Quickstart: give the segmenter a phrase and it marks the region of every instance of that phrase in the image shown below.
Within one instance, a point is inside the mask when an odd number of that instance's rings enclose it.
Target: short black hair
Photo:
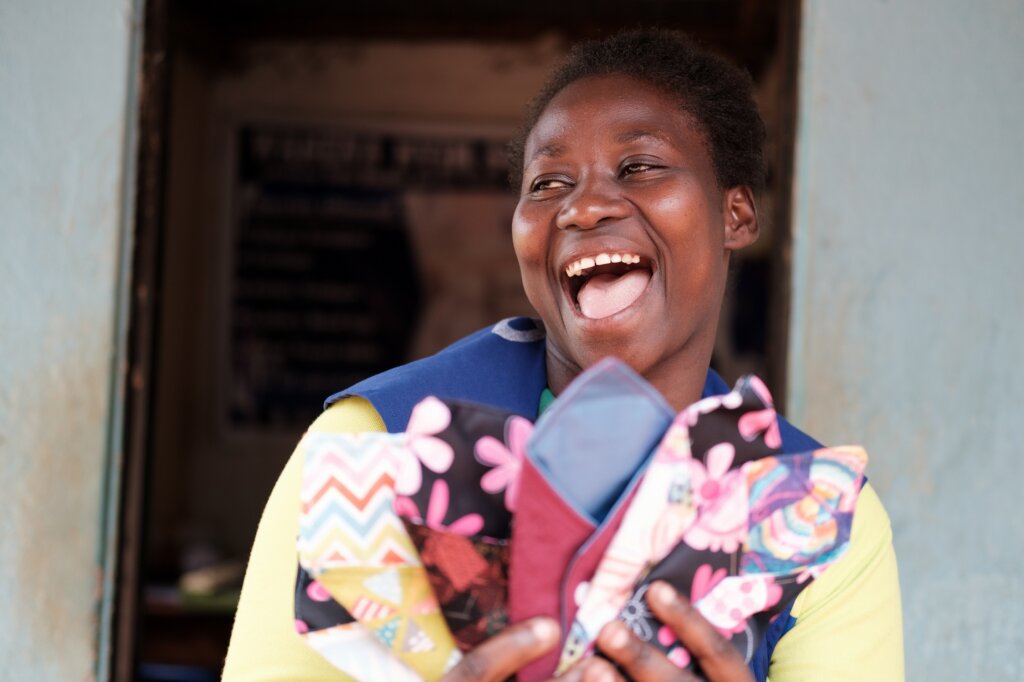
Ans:
[[[510,178],[513,188],[519,189],[522,179],[526,139],[551,100],[568,85],[586,77],[619,74],[625,75],[652,86],[676,98],[681,106],[702,128],[719,185],[723,188],[745,185],[756,191],[763,190],[765,175],[762,147],[765,135],[765,127],[754,100],[752,81],[748,73],[725,59],[704,49],[680,32],[656,29],[639,29],[619,33],[607,38],[579,43],[572,49],[564,62],[551,75],[543,88],[528,107],[522,126],[510,144]]]

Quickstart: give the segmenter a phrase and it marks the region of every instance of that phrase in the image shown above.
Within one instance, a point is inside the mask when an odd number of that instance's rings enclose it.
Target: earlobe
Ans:
[[[724,203],[724,245],[727,250],[732,251],[744,248],[752,244],[757,240],[759,233],[759,225],[756,207],[751,189],[745,186],[740,186],[727,189],[723,197]]]

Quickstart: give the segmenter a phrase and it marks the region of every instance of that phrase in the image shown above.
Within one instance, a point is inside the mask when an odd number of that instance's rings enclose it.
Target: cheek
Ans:
[[[518,261],[524,291],[531,304],[538,312],[544,307],[541,294],[545,277],[545,270],[547,243],[545,232],[534,223],[524,216],[521,209],[517,208],[512,223],[512,237],[514,250]]]
[[[724,251],[724,240],[725,234],[724,219],[717,205],[710,204],[702,193],[697,191],[692,187],[685,187],[680,191],[660,194],[657,199],[648,202],[648,210],[651,222],[655,224],[660,236],[675,253],[677,257],[688,253],[695,259],[722,255]]]
[[[670,238],[674,235],[683,235],[691,239],[708,240],[716,230],[721,234],[722,215],[714,206],[709,204],[705,196],[690,183],[686,183],[674,188],[665,188],[646,199],[646,206],[652,220],[666,232],[665,237]]]
[[[522,208],[517,208],[512,221],[512,237],[514,250],[522,270],[542,266],[545,261],[547,246],[546,231],[539,227]]]
[[[657,226],[658,235],[669,255],[667,281],[669,287],[695,304],[700,299],[717,305],[723,288],[727,269],[727,258],[724,246],[724,228],[722,216],[702,195],[691,188],[661,196],[658,201],[649,203],[650,221]]]
[[[512,245],[515,250],[516,258],[519,262],[519,275],[522,280],[522,288],[531,306],[551,324],[547,314],[555,304],[549,282],[548,261],[551,244],[551,233],[543,221],[529,211],[518,207],[512,219]]]

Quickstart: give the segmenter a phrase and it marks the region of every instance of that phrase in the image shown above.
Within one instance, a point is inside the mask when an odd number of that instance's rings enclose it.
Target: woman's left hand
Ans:
[[[753,677],[738,650],[715,630],[711,624],[667,583],[655,581],[647,592],[647,600],[652,612],[660,621],[671,629],[696,661],[709,682],[753,682]],[[695,681],[700,679],[689,671],[681,670],[656,648],[641,641],[621,621],[613,621],[602,629],[597,638],[597,647],[613,662],[597,657],[590,657],[559,678],[559,682],[624,682],[624,676],[615,668],[615,663],[635,682],[678,680],[683,681]]]

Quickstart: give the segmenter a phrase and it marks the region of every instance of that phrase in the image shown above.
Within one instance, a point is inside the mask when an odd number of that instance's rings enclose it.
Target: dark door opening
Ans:
[[[507,227],[515,199],[503,185],[503,145],[548,70],[574,40],[641,24],[682,28],[751,70],[768,130],[769,188],[759,201],[766,228],[758,245],[734,264],[733,293],[727,301],[714,362],[728,380],[750,370],[764,375],[782,401],[786,325],[789,181],[794,102],[796,4],[749,1],[561,3],[522,2],[514,6],[453,0],[412,7],[396,0],[355,8],[336,2],[149,1],[143,67],[129,408],[115,663],[117,679],[217,680],[231,626],[238,583],[264,501],[292,447],[326,394],[389,365],[432,352],[485,323],[530,311],[521,292]]]

